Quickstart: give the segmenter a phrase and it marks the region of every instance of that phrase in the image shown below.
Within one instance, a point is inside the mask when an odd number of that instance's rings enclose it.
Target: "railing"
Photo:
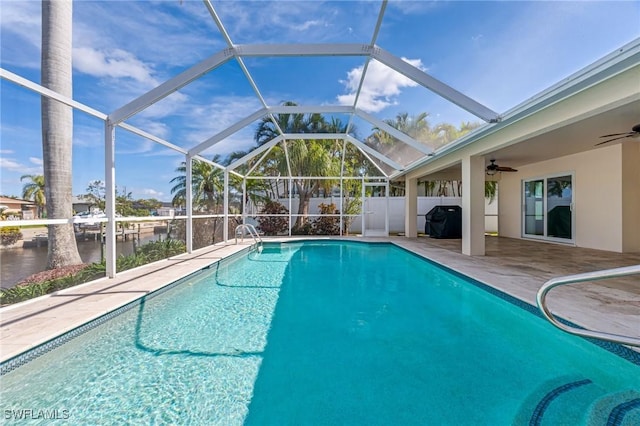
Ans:
[[[238,244],[238,231],[241,231],[242,242],[244,239],[245,231],[253,238],[256,248],[258,252],[262,252],[263,242],[260,236],[254,226],[250,224],[241,224],[236,227],[234,232],[235,238],[235,243]]]
[[[632,346],[636,346],[640,347],[640,338],[626,336],[577,328],[566,325],[558,321],[553,315],[548,308],[545,301],[547,293],[552,289],[561,285],[591,281],[620,277],[637,274],[640,274],[640,265],[633,265],[635,266],[624,267],[579,274],[556,278],[547,281],[539,290],[536,297],[538,307],[547,320],[549,320],[553,325],[566,332],[580,336],[592,338]]]

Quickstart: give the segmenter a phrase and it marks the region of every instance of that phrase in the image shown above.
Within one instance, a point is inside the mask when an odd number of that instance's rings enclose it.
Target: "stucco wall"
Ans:
[[[580,247],[600,249],[619,252],[623,252],[622,219],[622,152],[621,145],[615,145],[520,167],[518,173],[503,173],[499,184],[500,190],[499,217],[499,234],[506,237],[521,238],[522,215],[521,180],[547,176],[549,174],[568,173],[574,172],[573,197],[575,216],[575,244]]]
[[[623,184],[622,191],[622,220],[624,232],[622,236],[623,242],[623,252],[640,252],[640,142],[636,141],[630,141],[622,145],[622,180]]]

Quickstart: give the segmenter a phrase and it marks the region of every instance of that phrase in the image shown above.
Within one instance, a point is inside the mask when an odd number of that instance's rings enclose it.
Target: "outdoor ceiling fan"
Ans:
[[[599,138],[613,138],[596,144],[596,146],[600,145],[617,140],[625,138],[635,138],[640,137],[640,124],[635,124],[632,128],[630,132],[617,133],[613,134],[603,135]]]
[[[505,166],[500,166],[494,162],[496,162],[496,160],[495,159],[491,159],[489,164],[486,168],[486,174],[492,176],[490,175],[494,175],[498,172],[517,172],[517,170],[513,168]]]

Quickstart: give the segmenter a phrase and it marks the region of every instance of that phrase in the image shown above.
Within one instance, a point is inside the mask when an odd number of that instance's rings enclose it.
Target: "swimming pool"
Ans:
[[[133,424],[512,424],[580,424],[591,418],[608,420],[612,413],[627,421],[640,417],[640,363],[637,354],[617,348],[627,359],[579,338],[563,334],[515,300],[389,244],[319,241],[265,245],[264,252],[232,257],[134,304],[131,308],[1,377],[0,404],[6,421],[25,409],[35,424],[49,413],[76,424],[122,423]]]

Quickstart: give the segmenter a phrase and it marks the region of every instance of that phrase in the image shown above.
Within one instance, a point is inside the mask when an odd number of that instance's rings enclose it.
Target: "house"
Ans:
[[[499,189],[498,219],[499,235],[505,237],[534,240],[623,253],[640,252],[640,132],[634,130],[640,122],[640,40],[636,40],[505,113],[499,122],[486,125],[395,176],[406,181],[406,217],[418,214],[416,207],[419,181],[442,179],[461,179],[463,220],[462,253],[469,255],[484,255],[485,251],[483,190],[485,180],[497,180]],[[408,237],[417,235],[416,222],[406,221],[405,232]],[[491,167],[492,161],[499,169]]]
[[[91,211],[94,206],[95,208],[95,203],[81,195],[72,197],[72,206],[74,214]]]
[[[2,215],[8,218],[19,219],[35,219],[37,216],[37,206],[32,201],[15,198],[0,196],[0,210],[2,210]]]

